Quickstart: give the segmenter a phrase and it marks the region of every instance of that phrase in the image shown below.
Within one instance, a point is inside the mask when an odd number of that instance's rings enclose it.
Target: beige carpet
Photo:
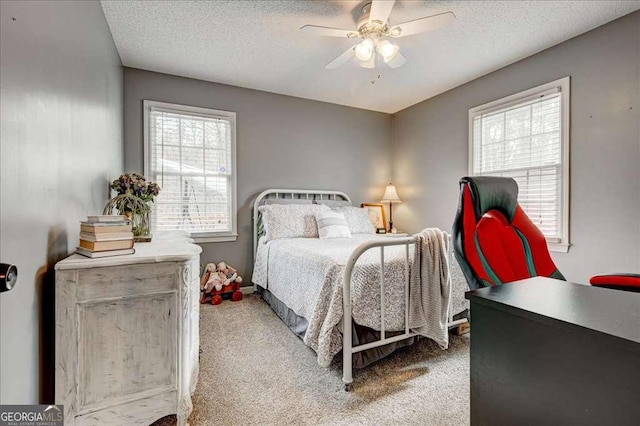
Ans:
[[[290,331],[259,297],[252,295],[237,303],[226,301],[220,306],[201,305],[200,342],[202,350],[199,380],[193,399],[194,409],[189,421],[192,426],[211,425],[399,425],[463,425],[469,423],[469,338],[451,336],[451,348],[446,351],[440,350],[435,343],[425,339],[363,370],[354,370],[354,389],[348,393],[344,391],[341,379],[341,360],[336,359],[328,370],[317,365],[315,353]]]

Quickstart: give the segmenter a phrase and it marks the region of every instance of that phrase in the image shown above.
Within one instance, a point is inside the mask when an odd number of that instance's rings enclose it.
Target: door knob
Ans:
[[[17,281],[18,272],[16,266],[9,264],[0,263],[0,292],[4,292],[12,289],[15,285]]]

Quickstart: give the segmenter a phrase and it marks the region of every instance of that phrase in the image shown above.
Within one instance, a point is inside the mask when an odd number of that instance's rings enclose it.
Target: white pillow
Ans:
[[[369,217],[368,210],[364,208],[352,207],[340,207],[332,209],[343,214],[347,222],[351,234],[375,234],[375,229]]]
[[[318,231],[316,218],[319,213],[325,211],[331,211],[328,207],[322,205],[308,204],[274,204],[260,206],[258,210],[261,214],[264,227],[265,237],[265,241],[269,241],[284,238],[318,238]]]
[[[351,234],[346,220],[343,214],[341,213],[330,211],[320,212],[317,218],[317,224],[319,236],[320,239],[349,238],[351,238]]]

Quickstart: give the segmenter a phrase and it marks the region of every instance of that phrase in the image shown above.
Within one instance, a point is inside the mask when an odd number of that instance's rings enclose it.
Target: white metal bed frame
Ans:
[[[352,358],[354,353],[411,338],[419,335],[409,330],[409,274],[405,272],[405,329],[403,334],[387,338],[385,327],[384,267],[384,255],[385,247],[405,245],[405,271],[409,271],[409,246],[416,243],[414,237],[399,237],[386,239],[367,241],[359,245],[352,253],[345,267],[343,283],[343,314],[342,325],[343,347],[343,379],[345,390],[349,391],[353,380]],[[379,247],[381,259],[380,268],[381,316],[381,338],[375,342],[353,346],[351,321],[352,317],[351,290],[351,278],[356,262],[367,251]],[[278,189],[268,189],[259,194],[256,198],[253,207],[253,248],[254,262],[257,250],[258,238],[258,225],[259,213],[258,209],[264,199],[319,200],[343,200],[351,203],[351,199],[346,193],[339,191],[316,190]],[[448,328],[467,322],[466,318],[455,320],[449,311]],[[447,243],[450,263],[452,260],[451,239],[450,235]],[[254,292],[257,292],[257,285],[254,283]]]

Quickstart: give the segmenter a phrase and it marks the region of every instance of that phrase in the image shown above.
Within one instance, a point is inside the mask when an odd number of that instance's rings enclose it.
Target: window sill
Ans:
[[[228,234],[213,236],[200,236],[191,234],[191,237],[196,244],[207,243],[230,242],[234,242],[237,240],[238,234]]]
[[[549,251],[553,252],[568,253],[571,244],[565,243],[547,243],[547,244]]]

